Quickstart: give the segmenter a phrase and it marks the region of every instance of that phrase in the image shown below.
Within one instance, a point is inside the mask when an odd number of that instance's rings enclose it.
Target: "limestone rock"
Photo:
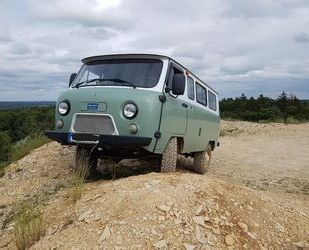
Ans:
[[[235,241],[233,236],[231,235],[226,235],[225,238],[225,242],[227,246],[231,246],[235,244]]]
[[[161,240],[159,241],[152,245],[155,247],[153,248],[160,249],[167,247],[167,241],[165,240]]]
[[[185,243],[184,242],[184,246],[186,250],[194,250],[196,246],[194,245],[189,244]]]
[[[109,225],[107,225],[104,230],[98,241],[99,244],[101,245],[103,242],[104,241],[110,238],[111,234],[110,230],[108,226]]]
[[[162,205],[157,206],[157,209],[161,211],[161,212],[165,212],[165,213],[169,211],[171,207],[164,204],[160,204]]]

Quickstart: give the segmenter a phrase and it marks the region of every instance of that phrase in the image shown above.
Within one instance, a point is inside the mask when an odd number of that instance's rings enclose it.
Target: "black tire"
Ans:
[[[171,138],[166,146],[162,156],[161,165],[161,172],[165,173],[170,172],[174,172],[176,171],[177,159],[177,138]]]
[[[94,177],[96,174],[96,169],[98,161],[98,148],[96,147],[89,147],[82,145],[78,144],[76,148],[75,163],[76,171],[80,177],[88,178],[90,177]]]
[[[198,173],[201,174],[205,174],[208,170],[210,165],[212,148],[211,144],[208,144],[206,150],[201,152],[198,152],[194,153],[194,161],[193,170]]]

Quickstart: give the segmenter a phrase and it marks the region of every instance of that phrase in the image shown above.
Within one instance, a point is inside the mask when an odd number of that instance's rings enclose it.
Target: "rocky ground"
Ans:
[[[74,148],[64,147],[54,142],[43,146],[19,161],[10,165],[6,173],[0,180],[0,248],[16,249],[13,234],[14,216],[20,205],[27,201],[34,201],[42,207],[46,230],[45,236],[30,248],[35,249],[195,249],[304,249],[309,247],[309,124],[290,125],[274,124],[263,124],[223,121],[222,126],[221,146],[213,153],[212,167],[206,175],[199,175],[186,170],[192,163],[192,159],[179,158],[179,171],[173,174],[161,174],[156,172],[157,167],[150,163],[135,161],[128,161],[116,166],[116,180],[112,180],[110,172],[112,166],[101,163],[100,168],[102,175],[100,179],[82,184],[82,197],[77,201],[73,202],[70,188],[74,174],[72,161]]]

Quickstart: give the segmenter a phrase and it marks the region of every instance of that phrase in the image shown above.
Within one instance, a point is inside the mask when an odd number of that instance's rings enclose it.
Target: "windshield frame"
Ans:
[[[118,58],[116,59],[105,59],[97,60],[85,63],[83,63],[78,72],[76,77],[72,83],[70,87],[70,88],[97,87],[120,87],[133,88],[131,87],[138,88],[142,88],[149,89],[156,88],[160,82],[162,77],[163,72],[165,67],[165,64],[164,60],[157,58]],[[150,62],[160,63],[160,68],[159,72],[157,76],[157,81],[153,84],[150,86],[144,85],[146,86],[137,86],[139,85],[133,86],[130,82],[130,84],[99,84],[95,84],[85,85],[83,84],[77,87],[76,86],[81,82],[76,82],[81,80],[80,75],[83,70],[83,68],[87,66],[88,65],[97,65],[105,63],[109,61],[116,64],[118,60],[120,65],[122,63],[120,62],[128,61],[137,62],[135,63],[142,62]],[[91,79],[86,80],[91,82]]]

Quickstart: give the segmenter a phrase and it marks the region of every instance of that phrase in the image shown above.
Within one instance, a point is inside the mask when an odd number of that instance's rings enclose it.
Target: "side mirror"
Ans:
[[[77,75],[77,73],[73,73],[70,75],[69,84],[69,88],[75,79]]]
[[[185,90],[185,75],[181,73],[177,73],[179,74],[174,74],[172,82],[172,93],[175,95],[183,95]]]

